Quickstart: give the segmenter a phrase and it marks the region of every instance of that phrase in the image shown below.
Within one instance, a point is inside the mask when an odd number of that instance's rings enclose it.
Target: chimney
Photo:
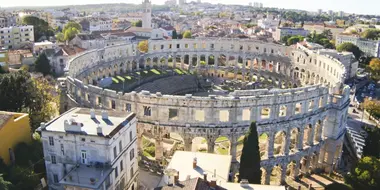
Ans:
[[[105,120],[108,119],[108,112],[106,110],[102,110],[101,112],[102,118],[103,119]]]
[[[215,189],[217,186],[216,179],[217,178],[213,177],[210,182],[209,184],[210,188]]]
[[[207,172],[203,172],[203,178],[206,183],[207,181]]]
[[[97,128],[96,127],[98,136],[103,136],[102,129],[102,128],[99,124]]]
[[[95,114],[95,110],[93,109],[90,110],[91,119],[95,119],[96,118]]]
[[[193,168],[194,170],[197,166],[197,159],[198,158],[194,157],[193,162]]]

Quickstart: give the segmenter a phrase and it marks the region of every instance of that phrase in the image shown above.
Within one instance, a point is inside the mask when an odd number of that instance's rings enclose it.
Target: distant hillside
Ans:
[[[38,6],[40,7],[34,6],[28,6],[22,7],[24,6],[14,7],[6,7],[1,9],[9,11],[28,9],[37,10],[53,9],[58,10],[72,8],[77,10],[81,12],[85,11],[87,13],[104,11],[105,12],[120,12],[118,13],[134,12],[140,10],[142,8],[141,4],[134,4],[118,3],[114,3],[112,4],[96,4],[76,5],[54,6],[42,6],[44,7]],[[152,5],[152,11],[169,11],[170,9],[168,6],[164,5]]]

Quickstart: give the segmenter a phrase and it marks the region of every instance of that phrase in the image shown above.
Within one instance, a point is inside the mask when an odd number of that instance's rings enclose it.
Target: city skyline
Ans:
[[[249,2],[259,2],[263,3],[264,7],[272,7],[290,9],[297,9],[316,12],[319,8],[325,11],[332,10],[336,12],[341,11],[348,13],[379,15],[377,8],[380,3],[374,0],[354,1],[356,0],[337,0],[331,1],[327,0],[311,1],[305,3],[305,1],[297,0],[282,1],[278,0],[254,1],[236,0],[234,1],[228,0],[204,0],[201,2],[208,2],[213,3],[248,5]],[[130,3],[135,4],[140,2],[129,0],[83,0],[79,2],[74,0],[67,0],[63,2],[53,2],[45,0],[36,0],[32,2],[24,0],[20,0],[18,1],[7,1],[2,3],[2,7],[32,6],[56,6],[75,5],[94,4],[117,3]],[[165,0],[152,0],[152,4],[164,4]],[[371,4],[373,6],[366,6]]]

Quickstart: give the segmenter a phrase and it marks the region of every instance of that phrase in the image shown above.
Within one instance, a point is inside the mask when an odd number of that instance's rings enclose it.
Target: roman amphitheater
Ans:
[[[230,154],[232,158],[232,173],[237,171],[242,144],[242,137],[247,131],[252,121],[257,121],[260,138],[261,164],[263,173],[262,184],[275,184],[284,183],[287,178],[295,178],[302,174],[308,174],[316,170],[330,171],[338,162],[341,154],[349,101],[349,88],[343,84],[346,77],[346,68],[341,62],[328,56],[310,53],[291,47],[251,40],[223,39],[150,40],[147,53],[139,53],[136,44],[124,44],[88,51],[73,58],[69,63],[66,83],[68,98],[65,107],[78,106],[129,111],[136,112],[138,119],[138,139],[142,150],[145,135],[150,137],[155,147],[155,159],[162,159],[170,156],[171,151],[167,149],[167,141],[176,139],[185,151],[206,151],[211,153]],[[108,77],[112,84],[103,84]]]

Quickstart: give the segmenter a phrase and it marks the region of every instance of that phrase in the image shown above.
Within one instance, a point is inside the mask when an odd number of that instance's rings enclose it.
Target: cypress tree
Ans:
[[[256,122],[252,122],[250,126],[249,131],[245,134],[243,147],[242,152],[240,165],[239,172],[239,181],[241,181],[241,179],[246,179],[251,183],[256,184],[260,184],[261,182],[261,174],[262,174],[261,170],[260,161],[261,161],[260,156],[259,146],[258,135],[257,131]]]
[[[35,70],[38,72],[40,72],[45,76],[51,73],[51,68],[49,59],[46,57],[45,53],[41,53],[38,57],[35,62]]]

